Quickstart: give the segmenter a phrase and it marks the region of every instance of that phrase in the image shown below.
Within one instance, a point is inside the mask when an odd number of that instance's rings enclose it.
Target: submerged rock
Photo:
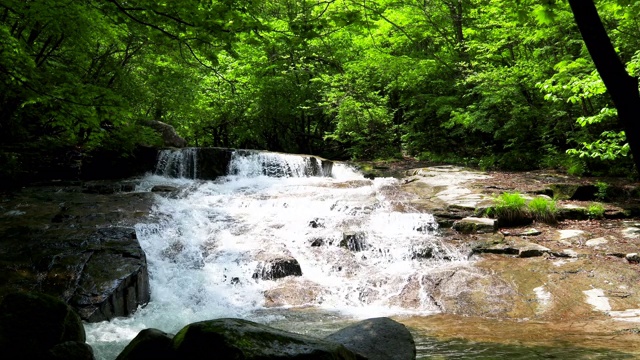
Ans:
[[[325,339],[334,342],[344,345],[348,349],[359,355],[369,360],[412,360],[416,358],[416,349],[414,340],[410,332],[404,325],[385,317],[364,320],[340,330],[326,337]]]
[[[318,284],[300,277],[288,277],[277,284],[277,286],[269,289],[264,292],[265,303],[265,307],[303,306],[316,303],[322,303],[322,298],[325,292],[325,288]]]
[[[218,359],[259,359],[263,360],[274,359],[301,359],[354,360],[359,358],[352,352],[339,344],[281,330],[246,320],[226,318],[193,323],[180,330],[173,339],[172,344],[178,359],[201,359],[214,357]]]
[[[512,310],[516,304],[515,300],[519,294],[513,285],[485,270],[468,267],[459,267],[440,270],[424,275],[420,280],[422,290],[430,295],[433,302],[441,311],[451,314],[471,316],[501,316]]]

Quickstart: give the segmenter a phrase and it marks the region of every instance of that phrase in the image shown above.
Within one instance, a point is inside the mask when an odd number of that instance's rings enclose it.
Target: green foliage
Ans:
[[[494,205],[487,209],[487,215],[497,218],[506,223],[516,223],[527,216],[527,210],[526,201],[519,192],[505,192],[494,199]]]
[[[609,172],[623,174],[629,169],[628,146],[614,108],[587,52],[566,3],[542,4],[535,1],[408,1],[250,1],[137,1],[134,6],[114,1],[9,1],[1,4],[0,33],[0,140],[3,146],[19,144],[38,146],[76,146],[87,149],[120,148],[124,154],[134,145],[158,141],[141,125],[146,120],[159,120],[174,126],[192,145],[238,147],[318,154],[330,158],[372,159],[411,156],[490,169],[525,170],[550,167],[581,175]],[[617,0],[602,0],[598,9],[630,74],[640,75],[640,37],[636,36],[639,5],[620,6]]]
[[[605,211],[605,207],[600,203],[593,203],[588,206],[587,211],[587,215],[592,219],[600,219],[604,218]]]
[[[630,149],[623,131],[618,132],[606,131],[601,134],[601,138],[590,143],[585,142],[581,143],[581,149],[568,149],[566,154],[575,155],[581,158],[586,157],[596,158],[602,160],[614,160],[628,155]]]
[[[556,203],[554,200],[547,199],[543,197],[536,197],[527,204],[528,210],[534,219],[542,222],[549,223],[555,223],[557,210]]]
[[[611,191],[611,187],[608,183],[601,181],[596,181],[595,185],[597,189],[595,196],[597,200],[601,201],[605,201],[609,199]]]
[[[526,199],[518,192],[505,192],[494,198],[494,205],[487,209],[487,215],[498,219],[505,224],[518,224],[528,219],[532,219],[547,223],[555,223],[557,210],[556,203],[554,200],[547,199],[543,197],[536,197],[527,203]]]

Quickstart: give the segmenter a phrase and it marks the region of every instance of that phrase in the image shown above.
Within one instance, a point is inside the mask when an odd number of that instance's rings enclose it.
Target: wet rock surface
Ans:
[[[260,261],[252,277],[255,279],[270,280],[278,279],[290,276],[302,276],[302,271],[299,262],[294,258],[285,250],[281,253],[277,254],[261,253],[255,257]]]
[[[148,359],[165,360],[174,359],[172,344],[173,335],[169,334],[157,329],[150,328],[142,330],[126,347],[118,356],[115,360],[143,360]]]
[[[0,305],[0,356],[4,359],[20,358],[27,359],[93,359],[92,349],[84,343],[86,339],[84,328],[79,316],[71,308],[58,298],[40,293],[12,293],[5,296]]]
[[[473,269],[457,269],[434,273],[422,279],[415,279],[413,288],[424,286],[431,287],[432,300],[444,313],[490,317],[520,319],[585,319],[590,316],[636,322],[640,321],[637,310],[640,299],[640,271],[637,254],[640,246],[640,223],[635,218],[640,200],[637,195],[638,184],[616,179],[598,179],[578,178],[541,172],[517,173],[494,172],[478,173],[458,168],[457,173],[451,169],[442,180],[437,179],[442,169],[425,169],[404,171],[403,189],[417,196],[410,202],[419,208],[436,214],[440,224],[448,222],[453,225],[453,229],[439,228],[447,243],[460,249],[470,248],[473,254]],[[546,195],[558,198],[557,222],[551,225],[539,222],[527,226],[501,227],[483,234],[469,226],[460,226],[463,222],[462,217],[446,210],[454,206],[459,209],[467,204],[475,207],[458,213],[463,215],[480,214],[503,192],[518,192],[527,197]],[[599,308],[589,301],[584,291],[601,288],[603,294],[597,299],[607,305]],[[597,203],[605,210],[600,219],[595,219],[591,207]],[[608,187],[607,195],[597,193],[596,183],[605,181]],[[403,303],[411,300],[412,286],[408,285],[401,297]]]
[[[156,329],[146,329],[141,331],[118,356],[116,360],[161,359],[200,359],[213,357],[223,359],[258,359],[267,360],[284,359],[383,360],[412,360],[416,358],[416,346],[412,335],[404,325],[389,318],[382,317],[363,320],[322,338],[313,337],[290,332],[243,319],[227,318],[208,320],[189,324],[181,329],[175,336]]]
[[[414,340],[408,329],[403,325],[389,318],[374,318],[361,321],[340,330],[326,337],[325,339],[334,342],[344,345],[348,349],[360,355],[369,360],[412,360],[416,358],[416,349]]]
[[[196,359],[205,358],[215,351],[217,358],[228,359],[335,359],[351,360],[362,359],[343,346],[337,343],[280,330],[246,320],[236,319],[219,319],[195,323],[188,325],[177,333],[172,342],[172,346],[178,359]]]
[[[86,321],[102,321],[118,316],[127,316],[149,301],[150,292],[146,258],[137,240],[133,225],[148,216],[153,199],[153,194],[119,192],[106,195],[99,192],[83,192],[83,187],[31,187],[1,198],[0,207],[0,298],[13,291],[38,291],[60,298],[74,308]]]

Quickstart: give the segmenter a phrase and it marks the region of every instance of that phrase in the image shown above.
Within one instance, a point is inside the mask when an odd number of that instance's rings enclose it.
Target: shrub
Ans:
[[[605,182],[600,181],[596,181],[595,185],[597,189],[595,196],[597,200],[602,201],[606,201],[610,196],[611,188],[609,184]]]
[[[533,218],[539,221],[547,223],[555,223],[556,219],[556,211],[557,213],[556,203],[554,200],[550,200],[543,197],[537,197],[530,201],[528,205],[528,209]]]
[[[587,209],[587,213],[590,218],[593,219],[601,219],[604,217],[605,209],[603,205],[599,203],[591,203]]]

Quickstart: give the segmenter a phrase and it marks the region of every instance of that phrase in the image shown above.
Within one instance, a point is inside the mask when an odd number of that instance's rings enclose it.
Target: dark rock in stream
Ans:
[[[363,251],[367,249],[366,237],[366,233],[362,232],[345,232],[342,239],[339,244],[339,246],[347,249],[354,252],[358,252]]]
[[[404,325],[388,318],[376,318],[364,320],[342,329],[322,339],[285,331],[243,319],[224,318],[198,322],[187,325],[174,336],[155,329],[147,329],[140,332],[115,360],[169,359],[197,359],[214,358],[218,359],[271,360],[301,359],[320,360],[409,360],[416,359],[416,347],[412,335]]]
[[[146,257],[137,240],[133,225],[148,214],[153,198],[153,194],[123,193],[109,195],[89,194],[72,191],[61,191],[57,188],[33,188],[24,190],[2,204],[8,208],[20,208],[20,215],[7,216],[0,214],[0,284],[0,299],[10,292],[42,292],[60,299],[74,308],[85,321],[103,321],[119,316],[127,316],[149,301],[150,295]],[[70,350],[60,348],[60,353]]]
[[[144,360],[148,359],[163,360],[173,359],[175,356],[172,346],[172,340],[173,336],[157,329],[150,328],[142,330],[125,348],[118,356],[115,360]]]
[[[249,359],[273,360],[278,359],[349,360],[362,359],[342,345],[337,343],[276,329],[271,327],[246,320],[226,318],[193,323],[180,330],[173,339],[173,347],[176,352],[176,358],[183,359],[201,359],[214,357],[220,359]]]
[[[158,193],[167,193],[174,192],[178,191],[178,188],[172,186],[164,185],[156,185],[152,187],[151,192]]]
[[[348,349],[359,355],[369,360],[412,360],[416,358],[416,348],[414,340],[410,332],[404,325],[385,317],[364,320],[340,330],[326,337],[325,339],[334,342],[344,345]]]
[[[90,348],[84,344],[86,337],[84,328],[79,316],[66,304],[62,301],[49,295],[34,293],[14,293],[6,295],[0,306],[0,359],[61,359],[60,355],[64,355],[64,359],[92,359],[93,355]]]
[[[229,165],[234,149],[209,147],[211,148],[198,148],[196,156],[197,170],[196,178],[204,180],[213,180],[219,177],[227,175]]]
[[[299,262],[294,258],[274,258],[259,264],[252,277],[255,279],[272,280],[282,278],[289,276],[303,276]]]
[[[135,230],[131,228],[107,228],[98,230],[90,239],[94,244],[92,255],[85,264],[78,286],[70,302],[79,312],[83,319],[92,322],[102,321],[121,316],[127,316],[133,313],[139,305],[144,305],[149,301],[150,297],[149,279],[145,254],[136,240]]]

